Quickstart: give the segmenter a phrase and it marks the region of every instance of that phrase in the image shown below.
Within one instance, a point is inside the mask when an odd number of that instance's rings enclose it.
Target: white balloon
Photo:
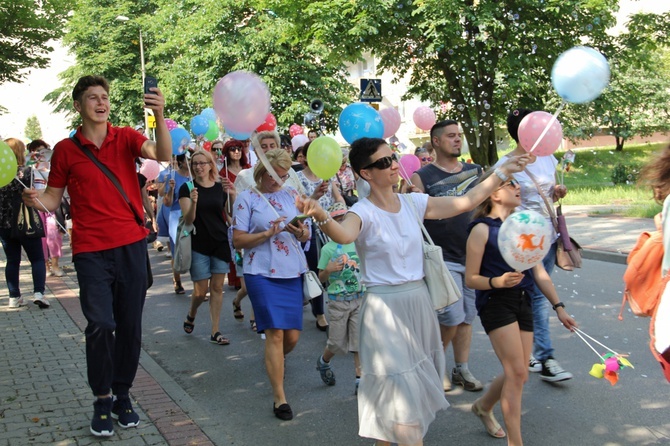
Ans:
[[[498,234],[498,246],[504,260],[516,271],[524,271],[532,268],[541,262],[552,245],[552,230],[550,222],[537,212],[528,210],[512,213],[503,223]]]
[[[566,101],[573,103],[585,103],[596,99],[609,84],[610,70],[607,59],[599,52],[592,48],[583,46],[576,46],[566,51],[559,56],[553,66],[551,76],[552,84],[559,95]]]

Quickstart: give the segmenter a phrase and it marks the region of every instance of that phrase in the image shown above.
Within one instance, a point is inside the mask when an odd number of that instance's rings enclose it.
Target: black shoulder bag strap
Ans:
[[[117,177],[102,163],[96,158],[88,148],[81,144],[81,142],[74,136],[70,138],[82,151],[109,179],[120,193],[132,212],[138,224],[144,228],[143,220],[132,205],[128,197],[122,187]]]

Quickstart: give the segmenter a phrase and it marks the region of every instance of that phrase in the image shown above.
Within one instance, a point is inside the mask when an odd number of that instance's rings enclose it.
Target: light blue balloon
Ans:
[[[72,130],[69,134],[70,139],[71,138],[75,135],[77,130],[76,129]]]
[[[226,129],[226,133],[232,138],[237,140],[242,141],[249,139],[251,136],[252,132],[236,132]]]
[[[573,103],[585,103],[596,99],[609,84],[610,70],[607,59],[599,52],[592,48],[583,46],[576,46],[561,54],[556,61],[552,69],[551,78],[555,90],[565,101]]]
[[[215,110],[210,107],[203,110],[200,115],[204,117],[209,121],[216,121],[217,118]]]
[[[190,122],[190,126],[191,130],[196,136],[201,136],[208,132],[209,126],[209,121],[205,116],[199,115],[192,118]]]
[[[374,108],[367,104],[363,103],[354,103],[347,106],[341,113],[339,117],[339,129],[344,139],[350,144],[356,140],[363,137],[376,138],[382,138],[384,133],[384,128],[383,121],[379,113]]]
[[[191,137],[188,131],[182,128],[175,128],[169,132],[171,137],[172,143],[172,150],[174,155],[179,155],[183,153],[187,150],[187,147],[191,140]]]

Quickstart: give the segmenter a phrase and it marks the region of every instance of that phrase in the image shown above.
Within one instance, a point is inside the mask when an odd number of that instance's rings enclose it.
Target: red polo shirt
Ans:
[[[148,232],[143,226],[139,226],[130,208],[113,184],[101,170],[69,138],[61,141],[54,147],[48,185],[55,188],[63,188],[67,186],[71,202],[71,213],[73,225],[72,238],[73,254],[106,250],[133,243],[145,238]],[[116,176],[134,208],[140,216],[144,215],[134,159],[141,156],[141,148],[146,138],[138,132],[129,127],[114,127],[107,123],[108,133],[100,149],[83,136],[80,127],[75,136]]]

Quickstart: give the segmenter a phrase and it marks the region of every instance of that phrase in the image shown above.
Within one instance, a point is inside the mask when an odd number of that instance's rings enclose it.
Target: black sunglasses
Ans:
[[[231,147],[227,150],[230,152],[241,152],[242,148],[240,147]]]
[[[399,159],[397,154],[393,153],[392,155],[385,157],[381,158],[370,164],[361,169],[368,169],[375,168],[380,170],[384,170],[390,168],[393,162],[394,161],[398,163]]]

